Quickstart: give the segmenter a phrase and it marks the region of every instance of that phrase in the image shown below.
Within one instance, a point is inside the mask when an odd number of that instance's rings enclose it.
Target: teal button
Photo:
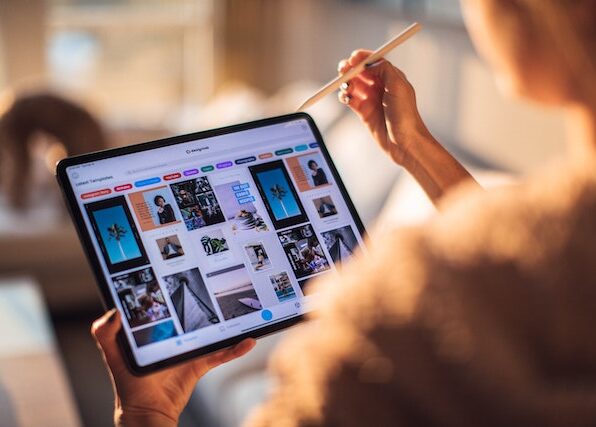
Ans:
[[[279,156],[292,153],[293,151],[293,149],[291,148],[285,148],[287,149],[283,149],[275,151],[275,153],[278,157]]]
[[[206,166],[201,167],[201,171],[204,172],[209,172],[214,170],[214,166],[210,165]]]
[[[304,144],[305,145],[301,145],[294,147],[294,150],[297,152],[306,151],[308,149],[308,145]]]

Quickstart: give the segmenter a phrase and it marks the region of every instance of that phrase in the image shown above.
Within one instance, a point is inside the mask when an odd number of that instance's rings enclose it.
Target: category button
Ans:
[[[204,172],[210,172],[214,170],[214,167],[212,165],[209,165],[201,167],[201,171]]]
[[[230,161],[226,161],[224,162],[219,163],[215,166],[219,169],[228,168],[226,167],[230,167],[234,164]]]
[[[287,154],[289,154],[293,152],[293,149],[291,148],[285,148],[287,149],[283,149],[275,151],[275,153],[277,156],[281,156]]]
[[[189,176],[194,175],[199,173],[198,169],[188,169],[190,170],[186,170],[183,172],[184,176]]]
[[[305,151],[308,150],[308,145],[304,144],[303,145],[299,145],[293,148],[297,152]]]
[[[165,180],[172,180],[177,179],[181,177],[181,174],[179,173],[173,173],[171,174],[166,175],[162,178]]]
[[[134,183],[135,187],[141,187],[150,185],[155,184],[160,182],[162,180],[158,177],[154,177],[143,180],[137,181]]]
[[[310,143],[309,146],[311,148],[315,148],[319,147],[319,144],[315,142],[316,143]]]
[[[252,156],[248,157],[235,160],[235,163],[239,165],[256,161],[256,157],[255,156]]]
[[[274,155],[270,152],[266,152],[268,153],[263,153],[258,156],[260,160],[261,159],[267,159],[272,157]]]
[[[81,197],[83,199],[87,199],[102,196],[107,195],[111,193],[111,189],[107,188],[105,189],[99,190],[82,194]]]
[[[130,189],[132,188],[132,184],[128,183],[129,184],[125,184],[114,187],[114,190],[117,192],[125,191]]]

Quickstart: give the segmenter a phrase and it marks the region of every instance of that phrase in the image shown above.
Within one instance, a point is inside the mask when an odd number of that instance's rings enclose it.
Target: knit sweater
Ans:
[[[321,304],[313,319],[297,328],[281,344],[270,362],[277,383],[268,401],[251,416],[247,425],[288,427],[303,426],[596,426],[596,173],[595,162],[582,165],[556,165],[520,185],[486,192],[462,187],[446,198],[441,213],[419,227],[392,231],[368,244],[368,251],[336,273],[329,273],[316,284]]]

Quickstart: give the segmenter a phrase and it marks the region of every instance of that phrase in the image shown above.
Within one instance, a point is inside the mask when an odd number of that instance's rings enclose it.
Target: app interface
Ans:
[[[271,324],[303,314],[307,311],[312,293],[309,280],[338,268],[363,244],[361,235],[307,121],[301,119],[188,142],[69,167],[67,173],[117,307],[122,311],[124,328],[138,364],[143,366]]]

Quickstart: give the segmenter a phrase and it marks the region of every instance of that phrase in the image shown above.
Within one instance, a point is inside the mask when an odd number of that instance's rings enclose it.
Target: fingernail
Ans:
[[[365,68],[369,68],[377,66],[384,62],[384,59],[380,59],[376,61],[373,61],[375,62],[365,64]]]
[[[349,87],[349,82],[345,82],[340,85],[340,88],[342,91],[346,91]]]
[[[115,308],[114,308],[107,312],[109,313],[108,315],[107,322],[113,322],[116,318],[117,309]]]

